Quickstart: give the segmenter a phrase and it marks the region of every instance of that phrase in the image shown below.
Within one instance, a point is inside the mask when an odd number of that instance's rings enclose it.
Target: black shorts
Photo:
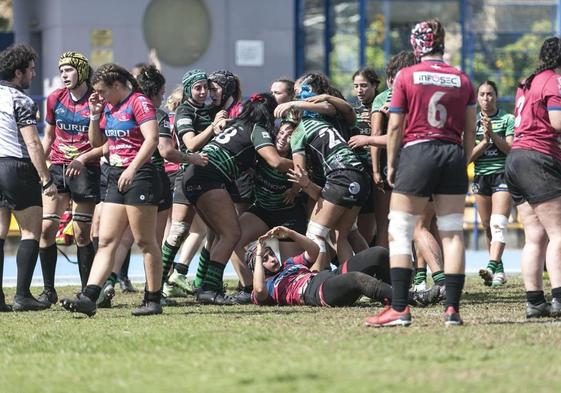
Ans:
[[[303,204],[296,204],[294,207],[280,210],[268,210],[254,204],[248,210],[248,212],[253,214],[262,220],[270,228],[278,226],[284,226],[297,232],[303,235],[305,235],[307,228],[307,215]],[[293,241],[289,239],[279,239],[279,241]]]
[[[507,157],[505,171],[505,177],[515,205],[521,204],[527,201],[531,204],[541,203],[555,198],[561,195],[561,162],[550,156],[535,151],[523,149],[512,149]]]
[[[175,187],[175,183],[178,176],[178,175],[182,173],[181,169],[178,170],[173,172],[166,172],[167,175],[170,183],[170,191],[173,197],[173,195]]]
[[[175,175],[173,190],[173,204],[192,205],[185,195],[183,185],[183,178],[186,170],[179,170]],[[192,165],[187,168],[194,166]]]
[[[146,163],[136,173],[130,186],[123,192],[118,191],[118,180],[120,176],[126,168],[111,166],[109,174],[107,189],[107,195],[105,199],[105,203],[111,203],[127,205],[158,205],[161,199],[162,191],[162,184],[156,168],[152,163]]]
[[[111,167],[110,165],[106,163],[102,163],[100,166],[100,188],[99,186],[100,192],[100,201],[104,202],[107,194],[107,187],[110,169]]]
[[[368,198],[370,191],[370,184],[368,180],[368,176],[360,172],[352,170],[338,170],[330,173],[327,177],[325,185],[321,192],[321,197],[326,200],[332,203],[343,207],[350,208],[357,206],[363,206]]]
[[[359,214],[369,214],[374,213],[374,204],[375,206],[374,193],[373,180],[371,176],[371,172],[370,170],[368,177],[368,181],[370,185],[367,198],[363,204]]]
[[[164,211],[171,208],[173,203],[173,196],[170,180],[167,174],[163,168],[157,168],[157,171],[160,178],[161,186],[161,198],[158,205],[158,211]]]
[[[235,187],[228,187],[232,200],[236,203],[249,203],[253,202],[253,177],[251,173],[245,171],[234,183]]]
[[[406,147],[401,150],[394,188],[393,192],[420,197],[430,197],[431,195],[442,194],[458,195],[467,193],[468,183],[465,155],[462,145],[440,141],[429,141],[415,144]]]
[[[504,172],[485,175],[475,175],[472,186],[472,193],[485,196],[490,196],[497,192],[509,192],[508,187],[506,183],[505,176]]]
[[[49,171],[57,188],[58,194],[69,193],[72,200],[78,203],[85,202],[98,203],[100,199],[100,167],[96,166],[84,166],[77,176],[67,177],[65,173],[68,166],[61,164],[53,164],[49,167]]]
[[[227,183],[222,174],[211,164],[203,167],[201,166],[190,165],[183,174],[182,190],[186,198],[191,204],[195,204],[199,197],[206,192],[216,189],[226,189]]]
[[[338,269],[332,271],[328,270],[324,270],[318,273],[310,279],[307,287],[304,292],[303,296],[304,304],[310,306],[329,306],[325,301],[323,297],[323,285],[327,280],[340,274],[342,272]]]
[[[14,158],[0,158],[0,207],[18,211],[35,206],[42,206],[42,188],[40,183],[40,179],[35,168],[30,160]]]

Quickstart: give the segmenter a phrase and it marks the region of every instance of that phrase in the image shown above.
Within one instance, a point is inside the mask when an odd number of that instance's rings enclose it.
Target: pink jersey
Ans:
[[[56,90],[48,96],[45,121],[50,125],[54,126],[55,138],[51,147],[50,160],[53,164],[68,164],[74,159],[92,148],[89,142],[88,135],[90,110],[87,102],[92,91],[88,91],[79,101],[74,101],[67,88],[61,88]],[[95,162],[90,164],[99,165],[99,162]]]
[[[421,140],[441,140],[448,141],[458,144],[462,144],[462,136],[465,124],[466,107],[476,105],[474,89],[472,83],[464,73],[441,61],[435,60],[427,60],[401,70],[396,77],[393,87],[390,112],[397,113],[407,113],[407,124],[404,131],[403,144]]]
[[[548,111],[556,111],[561,110],[561,76],[550,70],[546,70],[536,75],[533,80],[529,90],[519,88],[516,95],[514,112],[515,116],[515,133],[512,149],[519,148],[533,150],[547,155],[561,161],[560,134],[553,129],[549,121]]]
[[[144,140],[144,138],[140,130],[140,125],[147,121],[156,120],[156,111],[151,101],[139,92],[132,92],[126,99],[115,106],[107,105],[100,122],[100,128],[103,129],[108,140],[109,154],[109,159],[110,165],[120,167],[128,167],[138,152]]]
[[[265,302],[259,303],[252,293],[252,301],[256,304],[298,305],[304,304],[303,299],[303,292],[308,282],[318,273],[310,271],[309,266],[310,262],[306,260],[303,253],[299,255],[288,259],[284,262],[280,271],[273,276],[266,279],[266,285],[269,297]]]
[[[175,130],[175,112],[171,112],[167,115],[169,116],[170,129],[172,136],[172,140],[174,145],[177,149],[177,136]],[[173,173],[178,171],[180,167],[179,163],[170,162],[166,160],[164,162],[165,173]]]

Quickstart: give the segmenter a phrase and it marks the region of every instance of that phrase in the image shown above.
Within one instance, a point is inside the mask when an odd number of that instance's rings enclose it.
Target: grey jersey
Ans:
[[[17,86],[5,81],[0,81],[0,157],[29,158],[28,151],[21,134],[20,129],[29,126],[36,126],[37,122],[36,115],[37,111],[37,107],[31,98],[24,94]]]

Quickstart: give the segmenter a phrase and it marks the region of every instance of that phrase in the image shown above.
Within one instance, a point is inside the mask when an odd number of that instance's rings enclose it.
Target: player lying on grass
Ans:
[[[316,271],[314,264],[320,254],[318,245],[312,240],[288,228],[280,226],[270,230],[249,247],[246,256],[246,261],[253,272],[253,288],[252,299],[253,303],[263,305],[350,306],[363,296],[387,304],[391,301],[392,290],[390,285],[389,264],[389,255],[387,249],[380,247],[372,247],[353,256],[335,270]],[[287,259],[283,262],[279,261],[273,250],[265,244],[268,238],[291,239],[304,249],[304,253]],[[439,299],[439,290],[429,290],[409,294],[410,305],[423,306],[436,303]]]

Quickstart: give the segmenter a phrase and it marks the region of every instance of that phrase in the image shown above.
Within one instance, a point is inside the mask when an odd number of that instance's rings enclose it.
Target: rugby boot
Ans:
[[[526,318],[528,319],[548,317],[550,316],[551,308],[551,307],[550,303],[545,302],[538,305],[534,305],[528,302],[526,304]]]
[[[197,294],[197,301],[202,304],[227,305],[232,305],[237,304],[234,298],[230,296],[225,294],[224,292],[212,290],[205,290],[201,288]]]
[[[158,302],[143,300],[142,304],[138,307],[131,311],[132,315],[135,316],[142,316],[162,314],[162,305]]]
[[[444,314],[444,320],[445,326],[458,326],[463,325],[463,321],[460,316],[459,312],[457,312],[453,306],[448,306]]]
[[[46,305],[40,302],[31,295],[27,296],[21,296],[15,295],[13,305],[12,307],[13,311],[38,311],[48,309],[51,305]]]
[[[65,298],[61,300],[61,306],[66,310],[72,312],[76,312],[84,314],[90,317],[96,314],[97,308],[96,303],[82,293],[78,293],[74,298]]]
[[[557,318],[561,317],[561,300],[560,302],[557,298],[553,298],[551,302],[550,311],[550,317]]]
[[[39,296],[37,300],[45,305],[45,306],[49,307],[53,304],[56,304],[58,301],[58,296],[56,290],[53,288],[44,288],[44,289]]]
[[[403,326],[408,327],[411,323],[411,316],[409,307],[405,307],[405,309],[400,312],[395,310],[390,306],[386,306],[378,315],[366,318],[364,322],[365,326],[370,327],[386,327]]]

